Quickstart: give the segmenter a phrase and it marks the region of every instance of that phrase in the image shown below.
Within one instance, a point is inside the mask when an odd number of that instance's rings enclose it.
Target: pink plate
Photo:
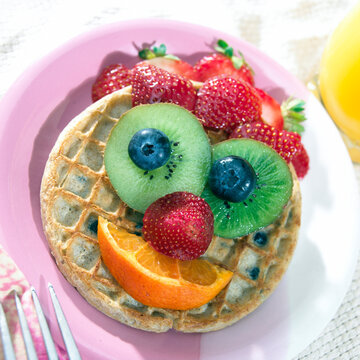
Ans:
[[[312,105],[319,122],[327,129],[331,142],[326,144],[317,134],[316,125],[308,125],[305,141],[312,159],[312,170],[303,184],[305,218],[300,241],[306,245],[299,245],[293,262],[284,280],[271,298],[255,312],[229,329],[206,335],[182,334],[172,331],[165,334],[153,334],[134,329],[116,322],[91,307],[62,276],[49,252],[41,223],[39,200],[39,189],[45,162],[58,135],[70,120],[91,103],[91,86],[100,69],[111,63],[120,62],[131,67],[137,60],[136,46],[155,41],[167,44],[168,51],[192,63],[211,51],[211,46],[217,38],[222,38],[242,51],[254,69],[256,85],[267,90],[280,101],[290,94],[307,99],[309,95],[303,85],[268,57],[252,46],[238,39],[211,29],[191,24],[156,19],[123,22],[103,27],[76,38],[47,56],[27,70],[17,81],[2,100],[0,114],[0,160],[1,166],[0,241],[38,292],[57,340],[61,342],[46,288],[49,281],[54,285],[84,359],[227,359],[233,356],[250,359],[284,359],[293,357],[312,340],[333,316],[343,297],[350,281],[356,258],[355,196],[350,195],[356,189],[349,159],[333,125],[318,104]],[[342,220],[349,230],[344,249],[339,251],[334,245],[314,241],[323,220],[335,226],[326,236],[337,236],[335,222],[341,207],[348,216]],[[338,162],[336,172],[333,164],[326,161],[326,154],[334,150],[343,161]],[[340,255],[344,262],[344,269],[331,279],[331,273]],[[328,206],[334,211],[329,215],[312,211],[318,204]],[[324,200],[330,190],[338,188],[341,183],[341,188],[328,203]],[[321,280],[321,287],[310,286],[305,297],[303,291],[309,283],[315,284],[317,279]],[[337,172],[345,175],[349,178],[342,183],[336,177]],[[318,253],[329,247],[329,252],[319,261]],[[316,309],[315,301],[326,305],[323,312]],[[311,283],[312,273],[307,269],[314,269],[316,277]],[[314,326],[315,310],[318,318]],[[299,276],[299,269],[303,270],[303,275]]]

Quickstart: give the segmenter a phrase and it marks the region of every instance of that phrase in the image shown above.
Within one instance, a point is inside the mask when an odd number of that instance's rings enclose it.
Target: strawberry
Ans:
[[[262,122],[256,122],[252,123],[248,123],[239,126],[231,133],[230,138],[250,138],[264,143],[271,147],[275,150],[289,163],[297,153],[301,147],[301,139],[300,135],[296,133],[283,130],[280,131]]]
[[[191,111],[195,108],[196,92],[190,80],[187,79],[180,75],[170,73],[151,64],[138,64],[131,70],[132,78],[132,101],[134,106],[141,104],[149,104],[162,102],[169,103],[173,103],[181,106]]]
[[[237,125],[255,121],[260,121],[261,115],[261,107],[260,100],[253,87],[243,81],[224,76],[208,79],[199,90],[195,108],[195,113],[205,127],[216,129],[223,129],[230,133]]]
[[[255,89],[261,101],[261,115],[263,122],[279,130],[282,130],[284,126],[284,120],[283,118],[280,104],[273,98],[263,90],[257,88]]]
[[[143,222],[143,235],[145,240],[156,250],[165,255],[182,260],[191,260],[197,258],[205,252],[211,242],[213,234],[214,222],[214,217],[210,207],[206,201],[199,197],[189,192],[175,192],[158,199],[148,207],[144,215]]]
[[[306,120],[304,113],[303,115],[305,102],[302,100],[290,97],[286,100],[280,105],[277,101],[264,91],[264,90],[256,88],[256,92],[260,98],[261,102],[262,115],[261,115],[263,122],[269,125],[274,127],[278,130],[286,129],[287,131],[296,132],[300,134],[305,130],[301,123]]]
[[[309,157],[305,148],[302,143],[300,147],[300,148],[291,161],[295,169],[297,175],[299,179],[300,179],[304,178],[307,173],[309,169]]]
[[[137,64],[143,65],[146,64],[151,64],[169,72],[181,75],[188,79],[198,81],[198,77],[192,66],[188,63],[184,61],[173,55],[166,54],[166,47],[163,43],[159,47],[147,48],[142,49],[139,53],[139,57],[145,60]]]
[[[97,101],[104,96],[109,94],[124,87],[129,86],[131,82],[130,70],[122,64],[112,64],[103,69],[99,76],[95,81],[92,87],[92,98],[93,102]]]
[[[206,56],[201,59],[195,64],[194,69],[198,76],[198,80],[203,82],[212,77],[222,75],[226,75],[245,81],[251,85],[254,85],[253,72],[250,66],[246,63],[242,53],[239,52],[239,56],[235,56],[232,48],[223,40],[219,40],[215,48],[218,52]]]

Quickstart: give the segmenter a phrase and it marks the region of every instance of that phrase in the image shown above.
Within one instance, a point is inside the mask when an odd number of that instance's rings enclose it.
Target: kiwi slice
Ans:
[[[169,193],[180,191],[187,191],[199,196],[202,192],[207,180],[211,165],[211,147],[207,136],[201,124],[191,112],[177,105],[164,103],[136,106],[124,114],[112,131],[108,140],[104,157],[105,167],[110,180],[118,195],[127,205],[143,214],[152,202]],[[129,144],[133,137],[144,129],[158,130],[167,136],[170,142],[170,152],[168,160],[161,166],[152,170],[143,169],[135,164],[129,154]]]
[[[213,146],[213,159],[214,165],[218,160],[231,156],[235,156],[245,159],[253,168],[256,178],[255,185],[252,192],[244,199],[238,202],[233,202],[220,198],[214,194],[209,184],[207,184],[201,196],[209,203],[214,215],[214,233],[219,236],[226,238],[234,238],[246,235],[266,226],[272,223],[281,213],[285,204],[287,203],[291,195],[293,183],[290,170],[286,162],[272,149],[263,143],[250,139],[232,139],[224,141]]]

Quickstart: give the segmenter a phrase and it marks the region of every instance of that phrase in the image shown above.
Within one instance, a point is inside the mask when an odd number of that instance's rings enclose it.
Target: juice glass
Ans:
[[[355,7],[339,25],[330,38],[322,57],[319,78],[319,87],[322,100],[328,112],[342,133],[344,139],[350,153],[352,160],[360,163],[360,0]]]

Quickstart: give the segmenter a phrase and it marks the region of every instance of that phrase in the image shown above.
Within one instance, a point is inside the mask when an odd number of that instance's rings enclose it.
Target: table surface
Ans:
[[[0,98],[4,95],[16,78],[31,64],[74,36],[104,24],[130,19],[152,17],[180,20],[212,27],[243,39],[253,44],[276,60],[305,83],[316,75],[321,55],[327,39],[336,25],[358,0],[328,0],[324,2],[313,0],[295,0],[290,2],[283,0],[268,1],[264,0],[227,0],[222,2],[199,0],[200,1],[183,0],[178,3],[170,3],[164,0],[154,0],[150,2],[139,0],[134,4],[112,0],[104,0],[95,2],[62,0],[0,0]],[[351,286],[335,316],[318,338],[298,355],[297,359],[360,359],[360,258],[359,258]],[[360,191],[360,164],[354,164],[354,168]]]

